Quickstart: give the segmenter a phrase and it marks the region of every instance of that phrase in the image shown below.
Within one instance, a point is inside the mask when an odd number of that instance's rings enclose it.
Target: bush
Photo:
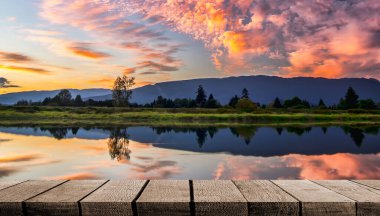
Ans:
[[[370,99],[366,99],[368,100],[360,100],[359,103],[359,108],[362,109],[377,109],[377,107],[374,101]]]
[[[236,105],[236,109],[237,109],[244,112],[251,112],[257,109],[257,105],[250,100],[246,98],[242,98],[244,99],[240,99]]]

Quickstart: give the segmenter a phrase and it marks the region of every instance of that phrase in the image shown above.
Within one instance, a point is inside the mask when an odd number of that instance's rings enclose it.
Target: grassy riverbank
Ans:
[[[0,125],[71,125],[75,124],[82,125],[264,125],[281,125],[292,124],[321,125],[366,124],[380,124],[380,111],[373,111],[351,110],[347,111],[327,110],[291,110],[279,109],[274,110],[266,109],[258,110],[252,113],[247,113],[239,112],[233,109],[142,109],[120,108],[94,107],[83,107],[79,108],[67,107],[0,107]]]

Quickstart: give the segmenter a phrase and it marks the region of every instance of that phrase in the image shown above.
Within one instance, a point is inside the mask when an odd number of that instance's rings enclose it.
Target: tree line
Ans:
[[[171,99],[159,96],[150,103],[143,104],[131,103],[130,101],[133,93],[132,88],[135,84],[135,78],[124,76],[116,78],[112,91],[112,100],[97,101],[90,99],[84,101],[80,94],[73,98],[69,90],[65,89],[60,91],[56,96],[46,98],[40,102],[34,102],[23,100],[17,102],[16,106],[71,106],[80,107],[89,106],[112,107],[133,107],[156,108],[222,108],[220,107],[232,108],[248,112],[253,111],[259,108],[288,109],[308,109],[312,108],[327,109],[337,109],[341,110],[350,109],[377,109],[378,105],[371,99],[359,100],[359,96],[352,87],[348,88],[346,93],[337,104],[328,107],[322,99],[320,99],[318,105],[313,105],[309,102],[296,96],[289,99],[281,100],[277,97],[270,104],[261,104],[251,100],[249,91],[245,88],[243,88],[240,96],[235,95],[229,100],[228,104],[222,105],[212,93],[208,94],[201,84],[199,85],[195,93],[194,98],[181,98]]]

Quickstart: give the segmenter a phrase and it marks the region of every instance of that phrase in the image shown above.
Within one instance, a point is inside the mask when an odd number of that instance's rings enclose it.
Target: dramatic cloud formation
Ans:
[[[73,1],[75,0],[62,0],[50,1],[46,0],[42,2],[40,15],[51,23],[71,26],[95,34],[102,39],[102,45],[112,49],[119,49],[125,52],[131,52],[139,57],[133,59],[135,63],[134,67],[129,67],[122,72],[126,74],[134,73],[137,70],[143,70],[148,69],[157,73],[165,71],[177,71],[183,62],[172,56],[180,50],[181,45],[169,43],[168,38],[164,36],[164,28],[157,26],[161,20],[160,16],[145,17],[141,17],[141,15],[127,14],[119,10],[120,6],[119,2],[109,2],[106,4],[98,4],[97,1],[89,0]],[[69,51],[76,55],[88,58],[99,59],[110,57],[110,55],[102,52],[95,51],[86,46],[82,44],[67,47]]]
[[[127,15],[138,14],[170,27],[173,30],[187,34],[198,40],[202,41],[211,52],[214,63],[217,68],[229,73],[241,73],[245,71],[250,73],[273,74],[288,76],[313,76],[336,77],[354,76],[367,77],[379,77],[380,49],[379,43],[380,27],[380,2],[376,0],[312,0],[308,1],[288,0],[238,0],[228,1],[198,0],[96,0],[102,7],[106,7],[112,12],[118,4],[117,10],[123,12]]]

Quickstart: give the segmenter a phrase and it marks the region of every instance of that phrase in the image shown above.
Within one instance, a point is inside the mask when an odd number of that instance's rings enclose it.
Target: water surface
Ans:
[[[13,179],[380,179],[380,138],[379,127],[345,127],[227,127],[223,128],[209,127],[205,128],[155,127],[101,128],[92,128],[0,127],[0,180]]]

